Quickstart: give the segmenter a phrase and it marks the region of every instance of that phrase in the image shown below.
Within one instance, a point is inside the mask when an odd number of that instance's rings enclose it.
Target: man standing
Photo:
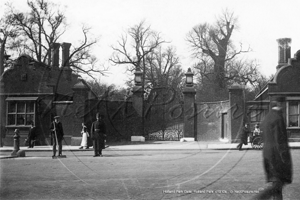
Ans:
[[[58,143],[58,145],[59,156],[62,156],[62,142],[64,135],[62,123],[59,120],[59,116],[55,116],[54,119],[54,120],[51,124],[51,132],[53,140],[53,154],[52,158],[54,158],[56,155],[56,147]]]
[[[98,113],[96,115],[96,121],[92,123],[91,130],[91,137],[93,141],[94,155],[94,157],[101,156],[102,158],[102,149],[105,149],[105,140],[106,128],[105,124],[103,120],[103,116]]]
[[[36,137],[36,126],[35,128],[34,123],[32,120],[30,123],[31,126],[29,130],[28,137],[28,146],[29,144],[28,148],[33,148],[34,146],[35,141]]]
[[[268,199],[272,197],[275,199],[282,199],[282,190],[284,185],[292,183],[292,161],[290,152],[288,144],[288,140],[286,128],[282,112],[282,103],[284,102],[284,98],[278,98],[274,101],[270,102],[271,109],[262,122],[261,127],[264,145],[263,148],[263,160],[264,168],[266,175],[266,182],[272,182],[272,185],[266,189],[256,196],[256,199]]]
[[[245,124],[240,135],[240,142],[237,146],[237,147],[241,152],[243,144],[246,145],[248,144],[248,138],[249,130],[248,125],[246,122]]]

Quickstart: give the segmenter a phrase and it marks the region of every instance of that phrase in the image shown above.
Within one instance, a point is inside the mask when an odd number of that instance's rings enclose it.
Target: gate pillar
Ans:
[[[193,76],[194,74],[192,73],[190,67],[185,75],[186,75],[186,81],[185,86],[183,91],[184,97],[184,124],[183,137],[180,141],[195,141],[196,137],[195,121],[196,117],[195,106],[195,99],[196,91],[194,87],[193,80]]]
[[[229,89],[229,93],[230,109],[228,110],[229,124],[229,128],[231,132],[228,139],[233,143],[237,142],[237,138],[244,125],[245,120],[245,97],[244,88],[238,84],[231,86]]]

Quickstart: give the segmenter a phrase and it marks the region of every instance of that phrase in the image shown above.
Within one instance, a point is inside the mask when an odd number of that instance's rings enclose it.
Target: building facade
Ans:
[[[283,111],[284,118],[286,123],[286,127],[288,132],[290,141],[300,141],[300,49],[295,53],[293,58],[291,58],[291,49],[289,45],[291,40],[288,38],[283,38],[278,40],[279,46],[279,59],[276,72],[273,79],[258,93],[254,101],[247,102],[247,116],[252,128],[255,124],[259,124],[264,117],[270,109],[269,104],[272,100],[278,97],[284,97],[285,101]]]
[[[82,121],[82,119],[74,118],[73,112],[67,116],[66,113],[75,106],[73,103],[74,99],[78,100],[83,90],[87,95],[83,98],[96,98],[86,83],[78,75],[74,74],[69,65],[69,49],[72,44],[66,43],[59,44],[55,43],[52,49],[51,62],[51,66],[38,62],[27,55],[22,55],[14,61],[13,65],[2,74],[1,81],[1,145],[12,145],[14,130],[19,128],[21,137],[20,143],[22,144],[27,136],[31,121],[36,127],[38,133],[37,144],[50,144],[50,124],[54,116],[64,114],[61,120],[66,131],[65,136],[66,141],[70,142],[71,137],[74,124],[74,120]],[[62,65],[59,64],[59,50],[62,46]]]

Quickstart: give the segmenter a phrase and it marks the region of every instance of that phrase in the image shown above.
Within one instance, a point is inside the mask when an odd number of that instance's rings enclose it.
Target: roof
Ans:
[[[76,83],[73,87],[73,89],[91,89],[85,85],[81,80],[80,82]]]
[[[6,101],[22,101],[20,100],[25,101],[35,101],[39,98],[37,97],[8,97],[7,96]]]

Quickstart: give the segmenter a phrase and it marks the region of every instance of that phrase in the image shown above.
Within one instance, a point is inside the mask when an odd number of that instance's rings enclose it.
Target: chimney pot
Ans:
[[[63,43],[61,44],[62,48],[62,67],[69,67],[69,59],[70,49],[71,43]]]
[[[52,68],[54,68],[58,69],[59,67],[59,54],[60,44],[58,43],[53,43],[51,47],[51,64]]]
[[[283,66],[288,63],[288,59],[292,58],[291,57],[291,49],[290,45],[291,41],[291,38],[279,38],[278,40],[277,38],[278,46],[278,64],[277,69],[281,68]]]

